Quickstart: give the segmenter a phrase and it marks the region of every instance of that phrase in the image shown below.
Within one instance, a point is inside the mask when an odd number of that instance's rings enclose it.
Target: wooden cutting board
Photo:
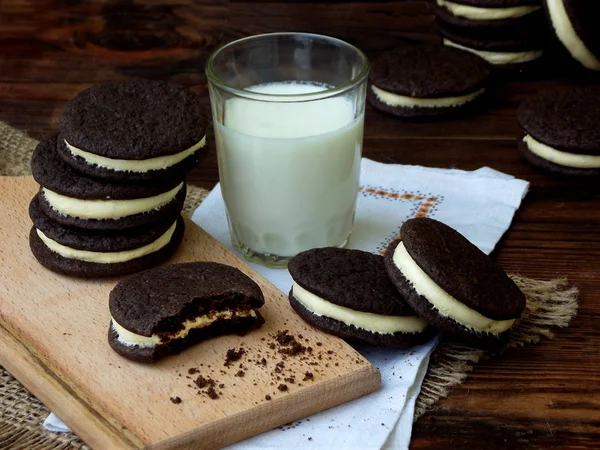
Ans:
[[[267,323],[260,329],[244,336],[227,336],[214,339],[151,366],[131,362],[114,353],[106,343],[109,321],[108,296],[117,279],[85,281],[54,274],[38,264],[29,251],[28,236],[31,225],[27,212],[29,202],[38,189],[31,177],[0,177],[0,198],[0,363],[65,422],[92,448],[218,448],[372,392],[381,385],[378,371],[345,342],[311,328],[295,315],[284,295],[196,225],[188,221],[183,244],[171,262],[210,260],[238,267],[260,285],[265,295],[266,303],[262,311]],[[289,346],[276,340],[275,335],[286,330],[307,350],[295,355],[284,355]],[[213,399],[193,382],[199,375],[214,380],[218,398]],[[224,366],[227,349],[244,349],[243,357],[228,366]],[[170,399],[180,397],[180,404]],[[288,390],[277,389],[284,384]]]

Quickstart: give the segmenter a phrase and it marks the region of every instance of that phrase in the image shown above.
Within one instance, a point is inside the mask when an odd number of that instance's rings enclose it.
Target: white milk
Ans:
[[[215,131],[218,148],[220,181],[232,231],[243,245],[256,252],[284,256],[292,256],[304,250],[317,247],[343,245],[349,237],[352,225],[358,187],[363,129],[363,115],[354,120],[354,107],[351,98],[332,98],[300,103],[267,102],[236,98],[226,100],[224,126],[216,123]],[[324,87],[311,84],[288,82],[254,86],[248,90],[256,92],[287,95],[322,91]]]

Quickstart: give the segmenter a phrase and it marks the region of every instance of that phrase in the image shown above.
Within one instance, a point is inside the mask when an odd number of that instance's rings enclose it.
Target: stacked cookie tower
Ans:
[[[546,45],[547,25],[542,8],[542,0],[433,0],[431,4],[436,17],[437,28],[443,39],[444,44],[472,52],[483,58],[497,68],[522,69],[532,65],[542,57]]]
[[[96,86],[83,91],[67,104],[60,119],[60,132],[41,141],[33,153],[32,170],[34,178],[40,185],[40,190],[30,203],[30,216],[34,224],[30,234],[30,248],[40,263],[51,270],[71,276],[94,277],[112,276],[139,271],[163,262],[173,254],[183,237],[184,223],[180,215],[186,195],[185,175],[197,164],[199,150],[204,146],[208,117],[195,94],[170,83],[137,80]]]

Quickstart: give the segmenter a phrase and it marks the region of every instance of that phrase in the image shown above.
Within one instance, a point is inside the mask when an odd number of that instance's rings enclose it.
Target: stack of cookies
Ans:
[[[547,30],[548,26],[542,8],[542,0],[432,0],[432,8],[436,17],[437,28],[443,39],[444,44],[472,52],[483,58],[497,68],[522,69],[532,65],[542,57],[546,44]]]
[[[68,103],[61,116],[59,133],[46,138],[39,143],[32,157],[33,178],[40,184],[40,190],[30,203],[30,216],[34,225],[30,234],[30,247],[37,260],[49,269],[63,274],[88,278],[119,275],[139,271],[161,263],[173,254],[183,237],[184,225],[181,214],[186,194],[185,176],[197,163],[200,148],[204,147],[208,117],[195,94],[171,83],[137,80],[95,86],[83,91]]]

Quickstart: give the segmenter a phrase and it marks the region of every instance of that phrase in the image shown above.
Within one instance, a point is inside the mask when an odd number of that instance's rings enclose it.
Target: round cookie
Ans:
[[[161,182],[145,183],[110,183],[83,176],[75,171],[60,158],[56,151],[58,136],[54,135],[41,141],[36,148],[32,157],[32,171],[34,179],[42,186],[38,197],[42,211],[54,220],[65,225],[94,230],[113,230],[131,228],[145,225],[179,214],[185,201],[186,187],[182,179],[165,180]]]
[[[484,346],[494,346],[504,342],[515,319],[519,318],[525,307],[525,296],[504,271],[474,245],[452,228],[436,220],[427,217],[407,220],[401,227],[401,239],[393,242],[386,251],[384,258],[388,274],[400,292],[415,311],[429,323],[448,335],[472,344]]]
[[[114,351],[131,360],[149,363],[179,351],[208,338],[225,334],[242,333],[261,326],[264,322],[259,310],[264,304],[263,294],[256,283],[236,268],[213,262],[194,262],[166,265],[133,275],[120,281],[110,293],[109,304],[111,322],[108,332],[108,343]]]
[[[134,80],[109,83],[91,87],[81,92],[66,105],[60,118],[61,141],[58,150],[62,158],[78,171],[90,176],[119,181],[154,180],[158,178],[181,178],[197,164],[200,149],[205,146],[209,117],[196,94],[181,87],[164,81]]]
[[[540,0],[507,0],[503,1],[483,0],[433,0],[430,4],[433,11],[438,19],[448,24],[459,27],[476,28],[505,27],[524,27],[537,26],[544,17]]]
[[[294,283],[289,294],[289,300],[292,307],[305,321],[319,329],[350,340],[360,341],[379,346],[404,346],[425,341],[433,335],[433,331],[415,313],[404,301],[387,276],[381,256],[362,251],[339,248],[319,248],[302,252],[290,260],[288,267]]]
[[[543,26],[512,27],[480,28],[456,27],[437,20],[436,29],[442,37],[442,41],[445,46],[456,48],[473,53],[484,59],[495,68],[512,69],[522,69],[535,65],[544,55],[547,34]]]
[[[30,249],[40,264],[55,272],[69,276],[88,278],[95,278],[117,276],[141,271],[157,265],[171,257],[182,240],[184,233],[184,221],[180,216],[169,224],[161,223],[149,229],[137,229],[126,232],[101,233],[67,228],[50,220],[39,217],[41,213],[34,200],[29,208],[33,210],[34,223],[29,236]]]
[[[484,96],[490,72],[490,66],[480,58],[467,52],[449,48],[435,43],[408,44],[382,55],[372,62],[367,97],[375,108],[402,118],[421,118],[434,117],[457,113],[475,107]]]
[[[600,175],[600,118],[600,88],[595,86],[578,87],[540,93],[525,100],[518,108],[518,121],[526,136],[518,138],[518,146],[532,164],[549,171],[565,175],[591,177]]]
[[[600,13],[600,3],[596,1],[568,0],[544,0],[544,5],[552,30],[558,41],[573,59],[585,68],[596,71],[600,71],[600,31],[597,24]]]

